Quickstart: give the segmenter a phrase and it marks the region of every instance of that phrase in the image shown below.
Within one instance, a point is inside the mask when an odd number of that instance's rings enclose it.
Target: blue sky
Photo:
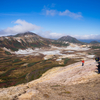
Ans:
[[[0,36],[13,35],[19,33],[25,32],[26,31],[30,31],[34,32],[39,35],[43,37],[54,39],[57,39],[61,37],[62,36],[70,35],[77,38],[78,39],[100,39],[100,0],[0,0]]]

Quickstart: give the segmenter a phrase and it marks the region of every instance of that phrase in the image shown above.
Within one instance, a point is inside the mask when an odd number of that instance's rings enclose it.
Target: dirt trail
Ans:
[[[93,60],[88,60],[90,61],[86,61],[84,66],[81,66],[81,62],[80,62],[73,64],[72,64],[68,66],[66,66],[62,68],[63,67],[58,67],[57,69],[57,67],[50,70],[43,74],[43,77],[40,78],[41,82],[48,82],[52,83],[50,82],[55,83],[66,84],[70,85],[75,84],[86,82],[90,79],[95,77],[96,75],[97,77],[97,73],[95,72],[96,68],[96,62]]]

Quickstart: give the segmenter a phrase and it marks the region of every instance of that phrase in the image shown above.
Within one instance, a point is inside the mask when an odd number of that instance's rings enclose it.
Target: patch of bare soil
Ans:
[[[100,85],[100,81],[99,79],[95,79],[89,82],[76,85],[69,85],[71,86],[67,85],[61,85],[57,84],[53,85],[47,84],[46,85],[40,84],[37,85],[38,88],[36,89],[39,91],[38,95],[33,96],[32,99],[33,100],[99,100],[100,98],[100,87],[99,89]],[[99,76],[98,78],[100,78]]]
[[[100,75],[97,75],[99,76],[95,78],[86,83],[82,83],[73,85],[62,85],[55,83],[57,84],[44,84],[46,85],[42,84],[37,84],[36,88],[39,92],[36,94],[32,96],[30,100],[100,100]],[[21,100],[20,98],[19,100]],[[21,96],[20,97],[21,99]]]

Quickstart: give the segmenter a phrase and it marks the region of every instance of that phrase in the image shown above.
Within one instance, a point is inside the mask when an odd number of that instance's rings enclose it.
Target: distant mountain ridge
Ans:
[[[80,41],[85,43],[89,43],[93,41],[98,41],[96,42],[100,43],[100,40],[96,40],[88,39],[77,39]]]
[[[60,41],[64,41],[74,43],[83,43],[79,41],[75,38],[70,36],[64,36],[58,39]]]
[[[19,33],[16,35],[10,36],[6,36],[0,37],[0,47],[6,47],[7,49],[11,49],[13,51],[18,51],[18,49],[22,49],[33,48],[39,47],[37,48],[44,47],[49,47],[49,45],[53,44],[51,45],[62,46],[67,46],[68,44],[62,42],[56,41],[58,40],[53,40],[45,38],[42,37],[34,33],[30,32],[27,32],[23,33]]]
[[[92,44],[94,44],[98,43],[100,42],[94,40],[94,41],[89,42]]]

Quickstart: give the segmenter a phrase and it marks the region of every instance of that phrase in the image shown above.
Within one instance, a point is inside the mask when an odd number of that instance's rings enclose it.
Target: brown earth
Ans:
[[[49,70],[42,75],[42,77],[36,80],[30,82],[26,84],[22,84],[14,87],[4,88],[0,89],[0,100],[100,100],[100,74],[97,74],[97,70],[96,67],[97,63],[94,60],[90,59],[92,60],[85,61],[85,65],[83,66],[81,66],[81,62],[80,62],[66,66],[62,68],[63,67],[56,67]]]

